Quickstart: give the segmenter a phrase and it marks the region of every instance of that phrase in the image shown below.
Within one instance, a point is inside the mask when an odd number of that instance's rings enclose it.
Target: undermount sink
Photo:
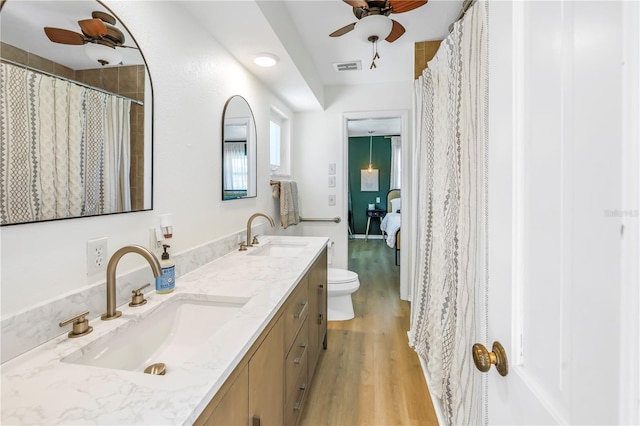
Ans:
[[[250,255],[259,256],[284,257],[295,257],[306,247],[308,243],[304,242],[276,241],[271,241],[256,249],[248,254]]]
[[[143,319],[122,326],[114,336],[105,336],[64,358],[62,362],[123,370],[144,372],[145,368],[156,363],[164,363],[169,373],[173,367],[180,365],[201,345],[244,306],[249,300],[248,298],[228,297],[217,297],[205,300],[184,298],[177,298],[165,302]]]

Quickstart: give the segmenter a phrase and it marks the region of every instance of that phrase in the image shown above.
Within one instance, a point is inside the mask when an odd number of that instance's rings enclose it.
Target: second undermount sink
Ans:
[[[248,302],[249,298],[225,297],[216,297],[205,300],[184,298],[177,298],[165,302],[149,315],[138,321],[132,320],[132,324],[126,324],[112,336],[106,336],[76,351],[62,360],[64,362],[100,367],[142,372],[149,366],[156,363],[165,363],[168,372],[185,361],[190,355],[222,326],[226,323]]]
[[[295,257],[309,244],[305,242],[281,241],[274,240],[254,249],[249,255],[260,256],[285,257]]]

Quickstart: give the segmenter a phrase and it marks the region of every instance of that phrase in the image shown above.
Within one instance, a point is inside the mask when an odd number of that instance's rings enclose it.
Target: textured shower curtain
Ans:
[[[437,53],[416,83],[417,134],[413,171],[418,180],[413,194],[419,213],[414,222],[417,240],[411,280],[413,287],[412,323],[410,333],[410,343],[425,363],[431,392],[437,397],[446,423],[450,425],[483,423],[483,378],[473,365],[470,348],[474,343],[486,340],[486,254],[487,104],[488,98],[487,3],[479,2],[468,10],[464,18],[456,23],[452,32],[442,43]]]
[[[0,63],[0,223],[6,224],[125,211],[130,210],[130,101],[6,63]]]

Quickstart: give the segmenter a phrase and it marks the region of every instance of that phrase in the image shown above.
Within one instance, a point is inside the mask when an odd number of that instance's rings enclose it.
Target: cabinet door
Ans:
[[[328,285],[327,276],[328,272],[327,253],[327,249],[325,249],[319,258],[316,264],[318,276],[317,275],[319,298],[319,310],[318,325],[319,331],[318,340],[319,344],[325,349],[327,348],[327,342],[326,338],[327,334],[327,297]]]
[[[280,317],[259,347],[249,362],[249,413],[253,425],[283,425],[284,392],[284,331],[282,317]]]
[[[196,420],[195,425],[218,425],[241,426],[249,426],[248,409],[249,394],[248,389],[248,367],[245,365],[237,377],[225,392],[224,388],[219,392],[224,394],[216,405],[215,401],[216,395],[212,404],[206,408],[200,417]]]
[[[327,257],[325,249],[309,271],[309,300],[310,304],[309,321],[309,340],[308,359],[309,379],[312,379],[320,353],[320,348],[324,346],[327,328],[326,318],[327,314]]]

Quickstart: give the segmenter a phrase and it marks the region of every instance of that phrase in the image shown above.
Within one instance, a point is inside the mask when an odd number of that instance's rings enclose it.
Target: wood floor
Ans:
[[[438,425],[417,355],[408,345],[407,340],[410,318],[410,307],[408,302],[399,300],[399,267],[394,264],[395,252],[380,240],[357,240],[349,240],[349,269],[358,272],[361,286],[353,296],[356,317],[351,321],[328,322],[328,347],[319,362],[300,423],[304,425]]]

